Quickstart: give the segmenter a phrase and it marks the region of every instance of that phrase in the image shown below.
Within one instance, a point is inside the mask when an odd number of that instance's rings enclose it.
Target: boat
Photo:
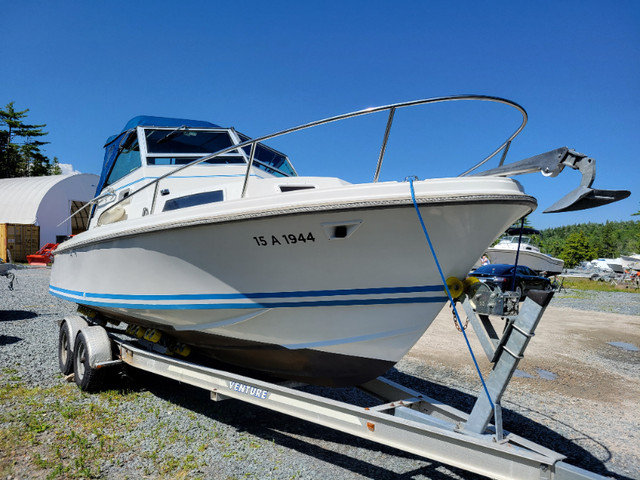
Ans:
[[[531,235],[539,235],[540,232],[531,228],[523,228],[521,233],[520,227],[515,227],[507,230],[506,235],[502,236],[497,244],[487,249],[486,255],[491,263],[502,264],[515,264],[517,257],[518,264],[527,266],[538,273],[542,273],[547,276],[559,275],[563,270],[564,261],[541,252],[540,248],[535,243]]]
[[[614,273],[618,273],[620,274],[624,273],[624,269],[622,259],[619,257],[615,259],[605,259],[607,262],[609,267]]]
[[[535,208],[538,202],[508,175],[533,171],[557,174],[566,166],[583,171],[587,157],[565,147],[491,170],[475,171],[507,148],[526,123],[526,111],[514,102],[496,97],[470,95],[427,99],[382,106],[327,118],[256,138],[204,121],[143,116],[132,119],[118,135],[108,138],[100,183],[90,209],[89,229],[56,247],[49,290],[52,295],[77,303],[86,313],[113,323],[125,322],[128,334],[140,337],[143,344],[177,354],[186,352],[272,376],[320,385],[343,386],[360,384],[381,375],[399,361],[420,338],[447,301],[443,279],[464,279],[471,266],[502,231]],[[379,175],[395,112],[403,108],[460,100],[497,102],[517,109],[523,116],[520,126],[497,149],[459,177],[379,182]],[[381,112],[389,114],[372,182],[353,184],[338,178],[300,176],[286,154],[266,145],[270,139],[320,125]],[[625,198],[624,191],[595,190],[581,185],[551,207],[551,212],[585,208]],[[425,231],[436,257],[428,250]]]
[[[624,273],[624,269],[621,258],[614,259],[610,258],[599,258],[593,260],[590,262],[593,267],[598,269],[603,272],[610,273]]]
[[[622,266],[625,271],[640,271],[640,254],[632,254],[630,255],[621,255],[620,259]]]

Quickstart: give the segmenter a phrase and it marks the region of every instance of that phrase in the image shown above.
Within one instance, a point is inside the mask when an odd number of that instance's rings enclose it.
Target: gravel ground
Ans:
[[[58,370],[56,349],[58,332],[57,320],[75,311],[75,306],[47,294],[49,269],[18,270],[15,291],[8,291],[5,278],[0,278],[0,388],[18,384],[30,388],[49,389],[53,398],[71,398],[89,412],[106,405],[112,416],[109,424],[97,425],[86,441],[122,442],[127,448],[112,448],[109,455],[98,458],[93,473],[78,476],[119,479],[128,478],[240,478],[299,479],[326,478],[361,479],[476,479],[481,478],[440,464],[237,401],[211,402],[206,392],[151,375],[137,374],[126,379],[128,387],[115,403],[108,395],[78,393],[75,385],[67,383]],[[548,310],[578,319],[590,316],[584,311],[608,315],[625,335],[611,338],[623,342],[605,355],[585,344],[578,349],[588,362],[611,371],[616,376],[609,386],[592,376],[576,387],[572,382],[575,375],[563,377],[561,365],[532,362],[518,374],[503,401],[505,428],[566,455],[572,463],[616,479],[640,479],[640,440],[638,424],[640,367],[638,320],[640,313],[640,295],[622,293],[565,292],[557,294]],[[434,345],[441,341],[443,350],[450,349],[448,337],[437,337],[450,317],[443,311],[443,320],[436,319],[434,341],[425,336],[427,347],[419,345],[386,376],[468,412],[478,383],[467,365],[462,369],[453,358],[449,365],[439,353],[433,364],[425,364]],[[44,456],[54,438],[52,428],[30,436],[30,449],[0,447],[0,478],[65,478],[70,471],[55,470]],[[0,411],[0,426],[6,438],[13,422],[23,415],[20,405],[5,396]],[[357,403],[365,402],[353,389],[340,389],[330,394]],[[633,393],[608,400],[607,389],[611,395],[618,380]],[[604,391],[593,400],[580,392],[597,382]],[[57,456],[64,459],[64,444],[56,448]],[[582,333],[571,338],[592,338]],[[542,350],[541,360],[552,355]]]
[[[551,305],[555,307],[589,311],[616,313],[626,315],[640,315],[640,295],[624,291],[618,292],[608,292],[570,290],[557,292],[552,301]]]

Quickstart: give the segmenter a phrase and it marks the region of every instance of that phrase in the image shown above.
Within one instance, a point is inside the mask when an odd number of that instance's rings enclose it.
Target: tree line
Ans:
[[[621,255],[629,255],[640,252],[640,221],[628,220],[630,221],[608,221],[604,223],[587,223],[544,229],[538,239],[542,251],[550,255],[564,260],[566,269],[574,267],[583,261],[588,261],[599,258],[617,258]]]
[[[47,124],[29,124],[25,121],[29,108],[18,112],[14,107],[14,102],[10,102],[4,107],[0,109],[0,178],[54,175],[62,173],[57,157],[51,160],[41,152],[41,147],[49,143],[41,139],[48,134],[43,130]]]

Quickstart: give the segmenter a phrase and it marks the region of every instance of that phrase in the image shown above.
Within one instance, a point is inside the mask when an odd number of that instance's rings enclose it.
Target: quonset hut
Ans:
[[[66,219],[94,197],[99,177],[93,174],[62,175],[0,179],[0,257],[6,261],[9,255],[16,261],[25,261],[26,255],[34,253],[45,243],[59,243],[69,236],[86,230],[89,212],[88,208],[72,218]]]

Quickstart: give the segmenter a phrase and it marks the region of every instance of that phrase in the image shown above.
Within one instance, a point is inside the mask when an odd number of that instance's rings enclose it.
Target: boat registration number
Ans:
[[[291,245],[300,243],[315,242],[315,238],[311,232],[305,233],[294,233],[266,236],[256,236],[252,237],[257,246],[263,247],[270,246],[276,246]]]

